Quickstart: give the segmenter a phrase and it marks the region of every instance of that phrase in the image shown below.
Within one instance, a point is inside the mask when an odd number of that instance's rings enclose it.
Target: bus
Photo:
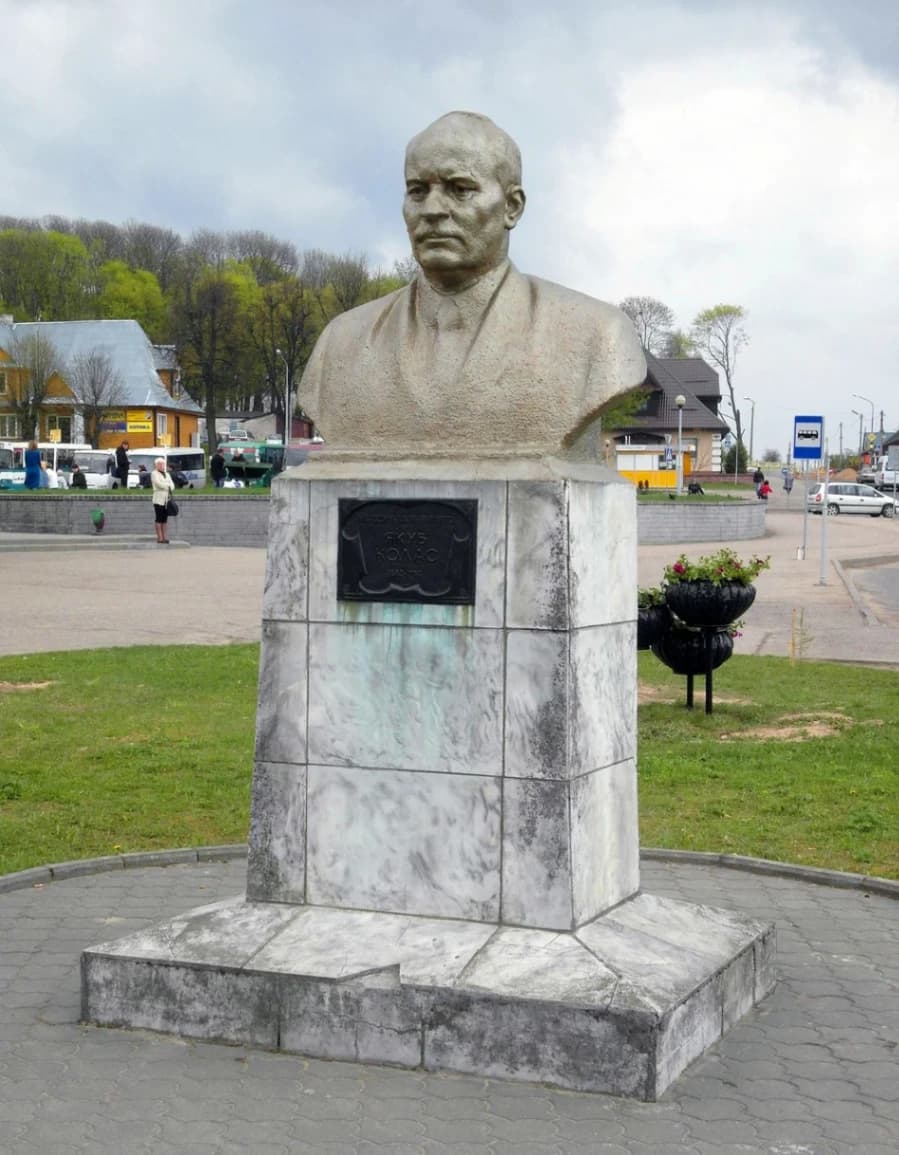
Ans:
[[[202,448],[190,447],[157,447],[129,450],[129,488],[140,487],[141,465],[147,475],[153,471],[157,457],[166,460],[166,470],[175,476],[176,486],[179,481],[178,475],[183,475],[185,480],[180,487],[195,488],[203,488],[207,483],[207,473],[205,452]]]
[[[31,443],[30,441],[2,441],[0,445],[0,490],[24,490],[25,471],[24,462],[24,453]],[[91,450],[91,446],[87,444],[55,442],[41,442],[36,444],[42,459],[47,461],[48,469],[55,473],[61,470],[68,475],[78,453]]]
[[[311,451],[317,450],[323,443],[321,439],[290,442],[286,449],[280,438],[270,438],[264,441],[230,439],[219,443],[218,448],[224,454],[227,476],[226,486],[269,486],[276,475],[289,467],[303,463]]]

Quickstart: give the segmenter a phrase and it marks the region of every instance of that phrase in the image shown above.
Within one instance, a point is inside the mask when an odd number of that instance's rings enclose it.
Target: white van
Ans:
[[[78,465],[85,478],[88,489],[119,489],[122,482],[111,472],[115,467],[115,456],[114,451],[97,449],[86,449],[74,452],[74,464]]]
[[[147,474],[153,471],[157,457],[166,460],[166,468],[173,476],[178,487],[201,488],[205,486],[207,481],[206,460],[204,449],[192,447],[157,447],[129,450],[129,488],[140,487],[141,465]],[[179,475],[183,475],[184,481],[179,481]]]

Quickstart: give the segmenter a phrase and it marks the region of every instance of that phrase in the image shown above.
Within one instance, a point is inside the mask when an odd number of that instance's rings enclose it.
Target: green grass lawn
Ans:
[[[0,658],[0,873],[67,859],[139,850],[242,841],[246,839],[252,767],[258,646],[236,645],[224,647],[143,647]],[[736,656],[715,674],[715,711],[708,717],[702,709],[702,679],[697,679],[697,709],[684,709],[684,679],[675,677],[650,654],[640,654],[639,735],[641,840],[644,845],[744,854],[899,878],[899,720],[896,708],[899,673],[823,663],[791,664],[785,659]]]

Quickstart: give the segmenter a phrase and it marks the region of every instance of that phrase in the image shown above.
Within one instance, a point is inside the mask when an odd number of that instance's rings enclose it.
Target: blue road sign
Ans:
[[[824,421],[822,416],[801,416],[794,417],[793,458],[803,460],[821,460],[823,455]]]
[[[665,446],[664,458],[666,462],[673,460],[673,448],[669,445]]]

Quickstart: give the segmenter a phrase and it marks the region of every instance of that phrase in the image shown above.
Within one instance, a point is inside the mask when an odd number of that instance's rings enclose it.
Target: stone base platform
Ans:
[[[237,898],[197,909],[160,925],[87,950],[82,954],[82,1013],[84,1021],[105,1026],[125,1026],[325,1058],[482,1075],[652,1100],[774,986],[774,927],[722,910],[639,894],[571,933],[325,907],[248,902]]]

